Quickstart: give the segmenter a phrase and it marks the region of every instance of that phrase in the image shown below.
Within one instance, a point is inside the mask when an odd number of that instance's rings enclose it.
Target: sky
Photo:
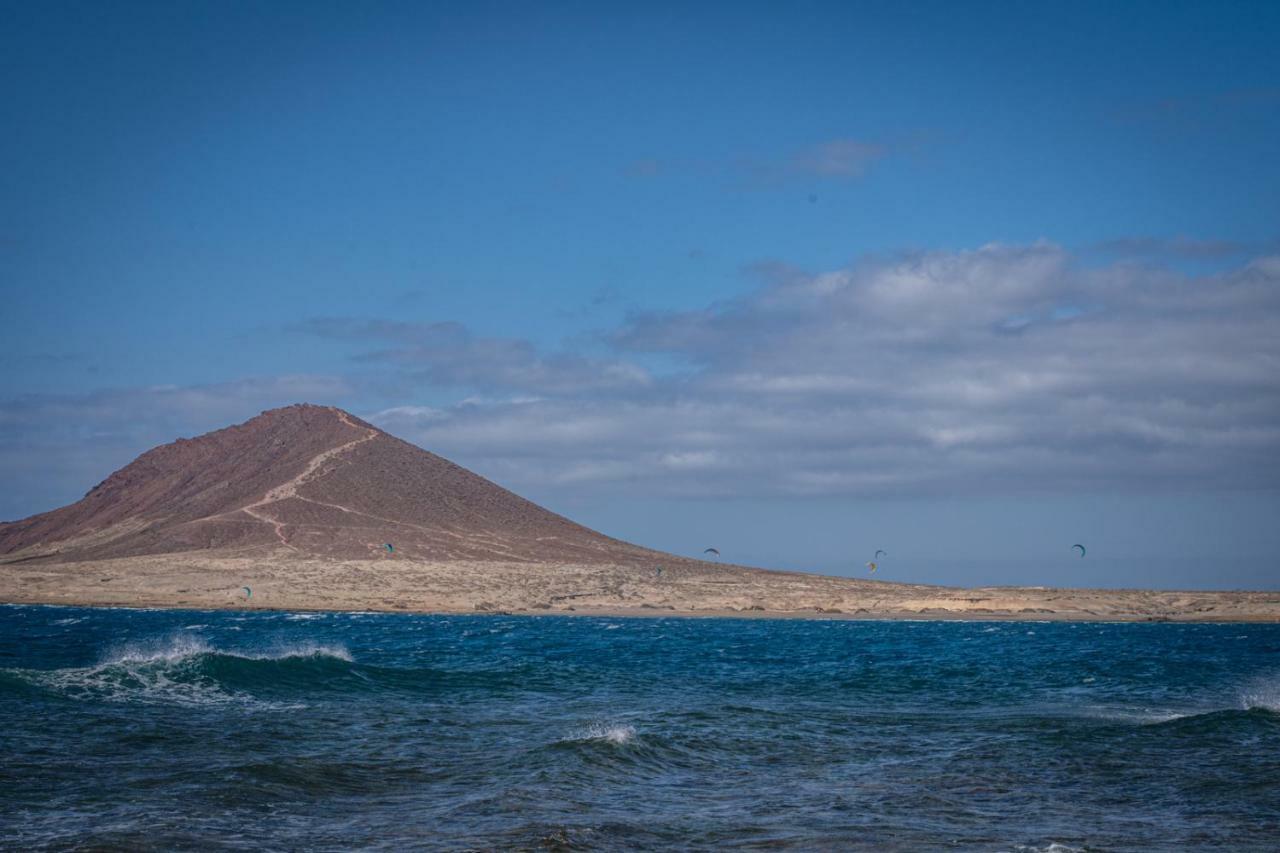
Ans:
[[[1280,6],[1272,3],[95,3],[0,3],[0,518],[13,520],[69,503],[150,446],[227,425],[294,401],[336,405],[611,536],[689,555],[714,545],[732,562],[853,575],[881,548],[881,579],[960,584],[1280,588],[1280,57]]]

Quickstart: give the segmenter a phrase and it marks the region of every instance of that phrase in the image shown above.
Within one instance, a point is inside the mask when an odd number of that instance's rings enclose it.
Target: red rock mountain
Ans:
[[[207,550],[231,557],[282,553],[305,557],[639,564],[672,557],[604,536],[534,504],[449,461],[396,438],[337,408],[296,405],[266,412],[242,424],[154,448],[103,481],[77,503],[16,522],[0,524],[0,562],[36,560],[60,562]]]

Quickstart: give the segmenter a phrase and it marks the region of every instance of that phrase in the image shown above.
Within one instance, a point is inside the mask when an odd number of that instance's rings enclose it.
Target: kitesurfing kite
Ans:
[[[1079,549],[1081,558],[1084,558],[1086,554],[1086,550],[1084,546],[1077,543],[1072,546],[1073,549]]]
[[[252,592],[251,587],[245,586],[241,588],[246,592],[246,599],[252,598]]]
[[[882,555],[887,555],[886,551],[878,549],[874,555],[874,559],[878,559]]]
[[[714,547],[705,549],[703,553],[708,553],[713,554],[718,557],[721,553]]]

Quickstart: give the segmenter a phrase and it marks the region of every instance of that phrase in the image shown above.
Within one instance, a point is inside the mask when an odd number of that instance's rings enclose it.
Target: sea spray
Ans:
[[[1240,694],[1240,700],[1243,707],[1248,710],[1258,709],[1280,714],[1280,674],[1255,677]]]
[[[49,670],[16,668],[8,670],[11,675],[76,700],[151,704],[164,703],[192,706],[237,705],[253,708],[297,708],[298,702],[263,702],[244,692],[229,687],[218,676],[218,661],[282,661],[325,658],[348,662],[353,661],[350,653],[340,644],[308,641],[276,642],[258,650],[218,649],[203,636],[183,632],[112,644],[92,666],[59,668]]]
[[[636,738],[636,730],[632,725],[612,723],[594,723],[588,726],[575,731],[564,740],[573,742],[594,741],[620,746],[631,743]]]

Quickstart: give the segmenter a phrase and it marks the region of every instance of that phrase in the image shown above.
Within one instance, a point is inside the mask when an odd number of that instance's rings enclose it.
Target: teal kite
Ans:
[[[394,553],[394,546],[390,543],[385,543],[384,546],[388,553]]]
[[[1079,549],[1081,558],[1084,558],[1086,554],[1086,550],[1084,546],[1077,543],[1072,546],[1073,549]]]

